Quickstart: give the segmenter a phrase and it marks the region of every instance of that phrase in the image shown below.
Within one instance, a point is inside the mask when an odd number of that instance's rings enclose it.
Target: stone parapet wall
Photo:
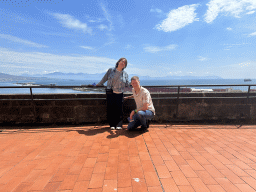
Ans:
[[[18,95],[0,95],[0,123],[4,124],[5,123],[24,124],[29,123],[72,123],[76,124],[83,123],[106,123],[106,94],[82,94],[34,94],[32,102],[31,95],[22,94]],[[201,120],[225,120],[229,119],[234,120],[238,120],[243,119],[249,122],[254,122],[256,117],[256,98],[239,98],[242,97],[247,96],[247,93],[181,93],[177,101],[177,94],[173,93],[164,94],[163,92],[158,94],[151,94],[156,111],[156,116],[154,117],[154,121],[159,123],[168,122],[176,120],[182,121]],[[130,111],[135,108],[135,103],[133,99],[124,100],[124,121],[127,122],[126,119],[129,115]],[[252,96],[256,96],[256,92],[250,95]],[[231,99],[226,97],[232,97]]]

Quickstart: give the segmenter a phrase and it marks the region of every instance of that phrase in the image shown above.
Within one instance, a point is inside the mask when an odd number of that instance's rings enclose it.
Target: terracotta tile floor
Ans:
[[[238,191],[247,192],[256,191],[256,126],[252,125],[243,126],[227,125],[177,125],[168,126],[162,125],[151,125],[148,132],[144,133],[140,131],[128,132],[125,125],[123,130],[111,130],[106,126],[96,127],[92,126],[71,127],[35,128],[26,129],[25,127],[12,129],[2,127],[0,134],[0,192],[6,192],[10,191],[21,192],[25,191],[36,192],[50,191],[69,192],[107,192],[111,191],[126,192],[130,191],[137,192],[156,192],[160,191],[171,192],[179,191],[184,192],[196,191],[205,192],[234,192]]]

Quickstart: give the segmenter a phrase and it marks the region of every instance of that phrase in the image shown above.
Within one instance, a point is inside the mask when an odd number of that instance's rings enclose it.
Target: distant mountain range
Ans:
[[[49,79],[63,79],[82,80],[101,80],[105,73],[92,74],[82,73],[71,73],[53,72],[55,73],[43,74],[37,74],[31,75],[27,74],[23,74],[19,76],[11,75],[3,73],[0,73],[0,82],[16,81],[21,80],[30,80]],[[143,76],[139,76],[140,80],[162,80],[181,79],[222,79],[221,77],[215,76],[173,76],[157,77]],[[129,78],[133,76],[137,76],[134,74],[129,74]]]
[[[83,80],[101,80],[105,73],[92,74],[82,73],[69,73],[56,72],[52,73],[46,74],[41,74],[33,75],[33,77],[43,77],[59,79],[64,79]],[[180,79],[222,79],[221,77],[217,76],[173,76],[157,77],[143,76],[139,76],[140,80],[161,80]],[[137,76],[139,75],[133,74],[129,74],[129,78],[133,76]],[[29,76],[27,75],[23,74],[25,75],[23,76]]]
[[[11,75],[3,73],[0,73],[0,82],[8,82],[13,81],[28,80],[32,80],[45,79],[44,77],[38,78],[40,77],[33,77],[25,76],[21,76]]]

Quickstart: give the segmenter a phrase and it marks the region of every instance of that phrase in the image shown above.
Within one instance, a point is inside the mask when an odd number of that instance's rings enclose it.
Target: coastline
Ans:
[[[244,79],[214,79],[210,80],[200,79],[193,80],[171,80],[173,81],[165,80],[141,80],[141,86],[149,86],[180,85],[180,86],[185,85],[206,85],[203,87],[181,87],[180,92],[248,92],[248,86],[243,86],[244,85],[256,84],[256,79],[252,79],[252,81],[248,82],[244,82]],[[80,80],[54,79],[50,79],[44,80],[27,80],[7,82],[0,82],[0,86],[23,86],[21,87],[30,86],[36,86],[39,88],[33,88],[33,93],[94,93],[105,93],[105,89],[103,87],[102,89],[90,87],[90,88],[55,88],[55,86],[73,86],[90,85],[99,82],[94,80],[86,80],[88,81]],[[30,93],[28,89],[20,88],[12,89],[8,88],[4,89],[2,88],[0,91],[1,94],[23,94]],[[148,88],[150,92],[164,93],[177,92],[177,88],[153,87],[155,88]],[[238,85],[242,85],[240,86],[221,86],[207,87],[207,85],[233,85],[231,84]],[[131,88],[126,88],[125,90],[126,94],[131,92]],[[256,91],[256,86],[251,86],[251,91]],[[40,86],[49,86],[49,88],[40,88]]]

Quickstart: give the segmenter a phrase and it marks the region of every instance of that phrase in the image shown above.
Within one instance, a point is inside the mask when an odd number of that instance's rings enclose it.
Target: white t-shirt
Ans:
[[[140,88],[140,92],[136,95],[134,88],[132,90],[133,95],[137,106],[137,108],[142,108],[144,103],[148,103],[149,104],[148,106],[148,110],[152,111],[155,115],[155,108],[154,108],[151,96],[148,90],[145,88],[141,86]]]

